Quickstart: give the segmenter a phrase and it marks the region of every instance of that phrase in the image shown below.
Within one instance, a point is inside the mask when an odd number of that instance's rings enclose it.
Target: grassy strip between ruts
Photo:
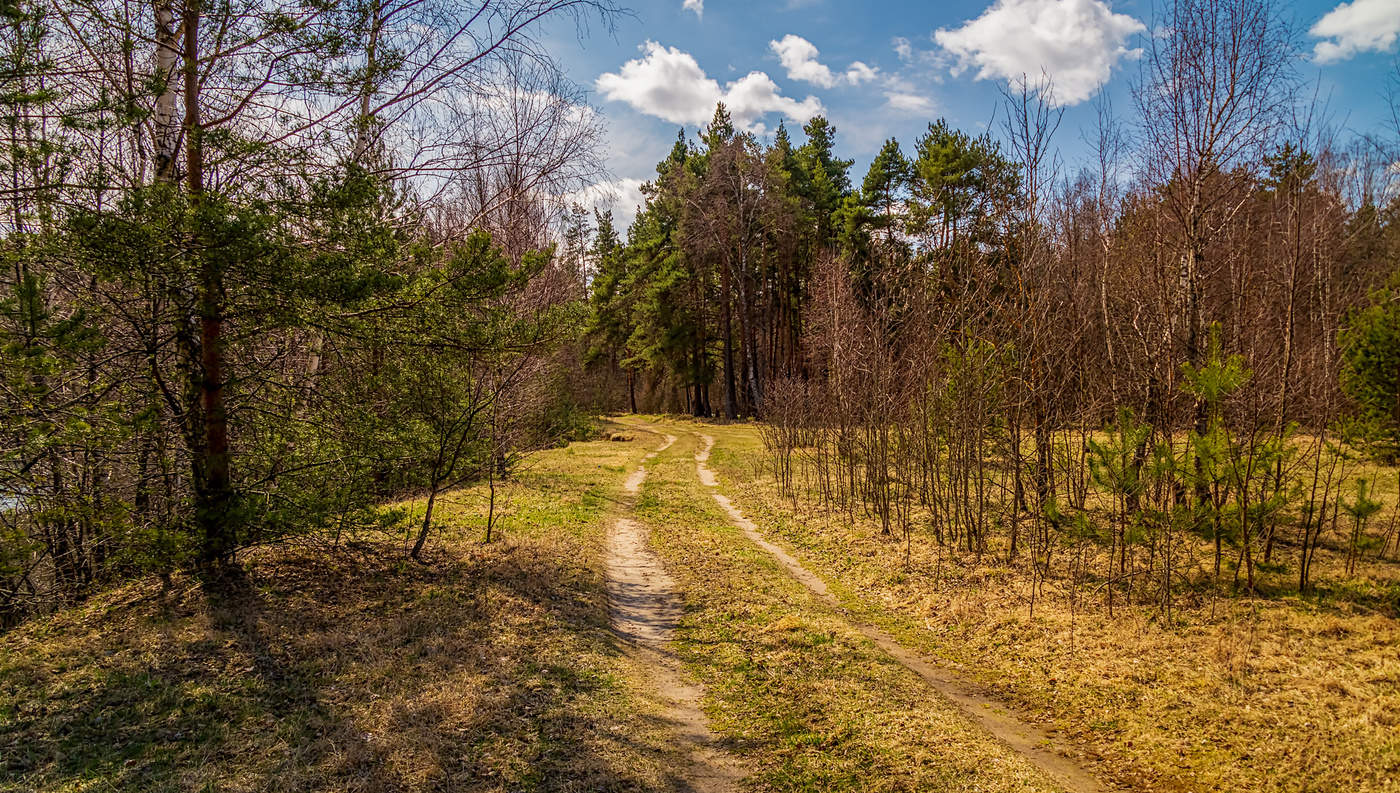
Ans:
[[[657,705],[644,694],[641,676],[610,635],[601,560],[606,526],[624,475],[656,441],[640,434],[630,443],[591,442],[542,453],[507,491],[503,542],[481,545],[483,492],[469,489],[449,498],[427,567],[408,562],[398,545],[363,544],[340,554],[272,548],[249,555],[242,584],[216,599],[186,578],[165,590],[154,580],[122,587],[0,637],[0,789],[19,791],[99,791],[664,790],[675,786]]]
[[[653,544],[683,593],[687,608],[677,640],[681,657],[707,690],[705,704],[715,729],[754,771],[749,783],[762,790],[803,791],[1048,791],[1058,789],[1022,758],[980,731],[917,677],[887,657],[732,527],[694,474],[695,436],[681,429],[681,439],[653,463],[636,511],[651,529]]]
[[[710,461],[725,492],[776,541],[781,541],[823,578],[852,613],[895,634],[906,643],[984,683],[1025,714],[1051,726],[1101,760],[1107,774],[1138,790],[1199,791],[1400,791],[1400,626],[1395,619],[1340,601],[1319,606],[1293,599],[1221,601],[1214,612],[1199,607],[1167,626],[1149,608],[1123,610],[1113,620],[1097,605],[1072,615],[1061,598],[1043,599],[1029,620],[1020,572],[993,559],[939,558],[930,537],[915,536],[907,564],[904,543],[881,537],[873,522],[826,516],[819,508],[779,497],[771,477],[763,473],[763,448],[755,427],[675,424],[671,432],[702,430],[718,439]]]

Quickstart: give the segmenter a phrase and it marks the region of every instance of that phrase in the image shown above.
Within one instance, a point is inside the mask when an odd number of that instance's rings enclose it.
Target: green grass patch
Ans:
[[[146,580],[101,594],[84,605],[26,625],[0,638],[0,790],[33,793],[68,791],[363,791],[391,790],[548,791],[664,789],[669,783],[667,733],[638,689],[636,671],[610,635],[601,560],[604,532],[622,482],[618,472],[635,464],[655,440],[646,435],[631,443],[596,441],[544,452],[497,492],[502,540],[483,545],[486,491],[478,486],[447,498],[424,565],[406,561],[399,541],[362,537],[338,551],[269,547],[247,555],[244,577],[215,592],[178,577],[170,588]]]

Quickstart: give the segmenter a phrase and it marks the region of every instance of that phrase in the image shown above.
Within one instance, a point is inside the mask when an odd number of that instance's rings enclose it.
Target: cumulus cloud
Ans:
[[[857,85],[874,80],[877,76],[878,70],[860,61],[853,61],[845,73],[846,80],[853,85]]]
[[[758,117],[771,112],[777,112],[795,121],[804,122],[824,111],[819,99],[809,96],[801,101],[782,96],[778,87],[767,74],[755,70],[744,77],[729,84],[724,95],[724,101],[736,122],[761,133],[763,129],[762,125],[754,123]]]
[[[955,29],[938,29],[933,40],[955,59],[954,75],[975,67],[977,79],[1015,79],[1048,73],[1053,81],[1055,103],[1070,105],[1088,100],[1108,79],[1120,59],[1140,57],[1141,49],[1127,49],[1128,37],[1147,30],[1141,22],[1131,16],[1114,13],[1103,0],[998,0],[980,16]]]
[[[1309,30],[1310,35],[1321,40],[1314,46],[1314,60],[1320,63],[1328,63],[1346,59],[1360,53],[1369,51],[1382,52],[1392,49],[1400,36],[1400,0],[1354,0],[1349,3],[1342,3],[1318,20]]]
[[[804,122],[824,111],[820,101],[811,95],[800,101],[782,95],[778,87],[766,73],[755,71],[723,87],[705,73],[690,53],[649,41],[642,45],[643,57],[628,61],[615,73],[604,73],[597,78],[595,86],[605,99],[625,102],[640,112],[678,124],[703,125],[711,119],[717,102],[724,101],[736,124],[761,134],[766,128],[758,120],[769,113],[779,113],[795,121]]]
[[[877,73],[875,69],[860,61],[853,62],[844,73],[838,75],[818,60],[819,51],[811,42],[797,35],[789,34],[778,40],[770,41],[770,49],[777,55],[789,78],[809,82],[824,88],[831,88],[840,83],[856,85],[875,79]]]
[[[699,17],[703,17],[704,4],[704,0],[683,0],[683,10],[689,10],[694,12]]]
[[[780,62],[786,70],[789,78],[813,83],[826,88],[835,86],[836,77],[828,67],[817,60],[819,51],[810,41],[790,33],[780,40],[770,41],[770,49],[778,55]]]
[[[643,47],[644,57],[627,61],[616,73],[604,73],[597,78],[594,85],[606,99],[625,102],[640,111],[675,123],[698,124],[708,120],[722,93],[717,81],[707,76],[691,54],[647,40]]]

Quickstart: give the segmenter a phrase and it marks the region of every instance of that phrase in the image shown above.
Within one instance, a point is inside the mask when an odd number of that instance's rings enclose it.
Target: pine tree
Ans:
[[[628,345],[633,329],[632,305],[637,297],[630,289],[635,285],[629,277],[628,266],[629,258],[614,229],[611,212],[595,212],[596,230],[589,254],[594,269],[589,295],[590,313],[584,332],[589,344],[584,359],[588,365],[604,360],[610,372],[626,370],[629,410],[636,412],[635,376],[636,370]]]
[[[825,117],[816,116],[803,127],[807,140],[797,151],[797,160],[801,175],[796,191],[810,204],[817,247],[826,248],[834,243],[837,224],[836,215],[851,190],[848,171],[853,162],[835,157],[835,128]]]

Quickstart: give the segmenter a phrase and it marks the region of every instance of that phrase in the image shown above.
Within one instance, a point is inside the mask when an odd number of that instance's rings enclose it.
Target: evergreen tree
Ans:
[[[589,253],[594,269],[589,298],[590,314],[584,332],[589,344],[585,357],[585,363],[605,362],[610,371],[626,370],[629,408],[636,413],[635,377],[636,369],[628,345],[633,329],[632,304],[635,300],[628,270],[629,255],[617,236],[610,212],[595,212],[597,230]]]
[[[797,162],[801,176],[797,184],[797,192],[810,204],[817,247],[827,247],[835,241],[836,217],[844,199],[852,192],[848,171],[854,160],[838,159],[835,154],[835,128],[825,117],[816,116],[803,127],[807,140],[797,151]]]
[[[1372,294],[1368,304],[1351,313],[1341,333],[1340,342],[1342,358],[1341,386],[1368,423],[1370,437],[1377,442],[1382,456],[1393,461],[1400,457],[1400,276],[1396,276],[1384,287]]]

